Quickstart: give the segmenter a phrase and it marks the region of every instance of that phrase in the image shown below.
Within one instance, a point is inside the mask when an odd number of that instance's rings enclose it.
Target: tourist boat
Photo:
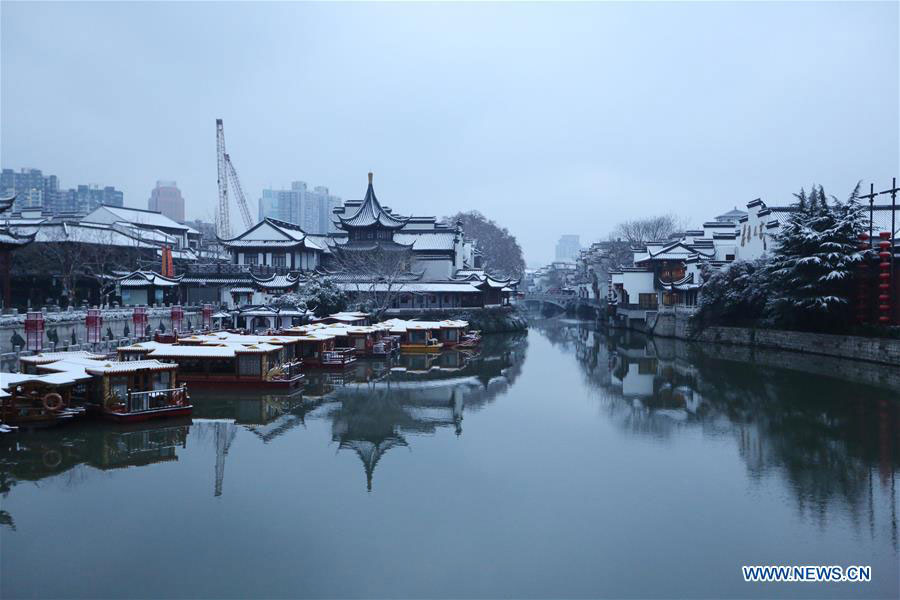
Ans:
[[[75,381],[68,378],[53,377],[49,378],[33,374],[13,373],[3,373],[0,391],[0,420],[3,424],[4,432],[20,427],[25,428],[41,428],[61,424],[83,414],[84,410],[72,408],[72,391]]]
[[[20,368],[24,373],[15,375],[33,378],[22,382],[25,389],[33,385],[53,387],[41,400],[41,406],[46,410],[42,414],[52,413],[57,420],[70,418],[87,411],[111,420],[128,422],[190,415],[192,409],[186,387],[177,383],[177,365],[153,360],[138,360],[126,362],[112,361],[101,355],[95,355],[85,352],[57,352],[20,358]]]
[[[221,333],[179,339],[179,344],[169,344],[154,342],[145,342],[118,348],[119,357],[124,361],[148,358],[170,361],[178,366],[180,379],[194,386],[249,385],[260,388],[290,388],[300,383],[304,377],[301,371],[303,362],[296,354],[297,348],[296,340],[292,339],[282,343],[270,343],[276,340],[275,336],[260,336],[227,334]]]
[[[431,323],[421,322],[409,322],[406,327],[406,334],[405,338],[401,337],[401,343],[400,347],[402,352],[424,352],[429,353],[441,351],[444,345],[436,334],[436,332],[440,331],[440,327]]]

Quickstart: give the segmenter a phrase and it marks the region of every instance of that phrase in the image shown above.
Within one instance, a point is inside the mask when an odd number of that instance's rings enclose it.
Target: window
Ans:
[[[245,254],[244,264],[249,265],[254,265],[254,266],[258,264],[258,255],[255,253],[251,254]]]
[[[735,255],[733,254],[726,254],[725,256],[725,260],[728,261],[734,261],[735,259]]]
[[[127,396],[127,392],[128,384],[127,377],[123,376],[109,377],[110,391],[112,396],[118,401],[124,401]]]
[[[272,254],[272,265],[276,267],[286,267],[286,255],[282,253],[283,254]]]
[[[657,293],[639,293],[639,304],[640,308],[647,309],[653,309],[657,308]]]
[[[238,361],[239,375],[241,376],[256,375],[257,376],[261,374],[261,360],[259,354],[243,354],[238,356]]]
[[[170,371],[158,371],[153,374],[153,379],[152,384],[154,390],[164,390],[170,388]]]

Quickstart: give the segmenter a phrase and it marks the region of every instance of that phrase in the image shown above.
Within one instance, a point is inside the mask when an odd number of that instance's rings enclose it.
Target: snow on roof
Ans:
[[[124,207],[119,207],[107,205],[102,205],[84,218],[86,220],[99,211],[105,210],[112,214],[121,220],[126,222],[157,227],[182,230],[196,235],[199,232],[188,226],[180,224],[159,212],[147,210]]]
[[[20,357],[20,362],[36,365],[48,363],[60,360],[71,359],[90,359],[101,360],[106,357],[100,354],[96,354],[86,351],[63,351],[59,352],[49,352],[41,353],[36,355]]]
[[[454,247],[454,241],[456,238],[456,234],[453,230],[445,231],[424,230],[426,231],[407,232],[403,231],[394,235],[394,241],[401,244],[408,245],[412,245],[412,249],[417,251],[438,250],[452,250]]]
[[[154,348],[149,355],[164,358],[189,358],[202,357],[225,358],[233,358],[235,355],[235,347],[232,345],[222,345],[218,346],[204,345],[179,345],[169,344],[164,347]]]

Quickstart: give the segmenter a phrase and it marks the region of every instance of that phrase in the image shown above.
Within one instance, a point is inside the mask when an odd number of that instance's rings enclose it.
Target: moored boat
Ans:
[[[148,358],[171,361],[178,365],[180,378],[194,386],[250,385],[261,388],[290,388],[300,383],[304,377],[301,371],[303,362],[298,353],[298,339],[288,337],[245,335],[220,332],[215,334],[181,338],[177,344],[146,342],[118,348],[118,352],[123,361]]]
[[[142,421],[159,418],[190,415],[192,409],[186,387],[177,383],[177,365],[152,359],[121,362],[108,360],[104,357],[83,352],[58,352],[20,358],[20,368],[27,372],[13,375],[38,379],[24,382],[25,387],[38,381],[44,385],[53,385],[69,411],[88,412],[116,421]],[[53,409],[60,403],[55,396],[42,399],[43,407]]]

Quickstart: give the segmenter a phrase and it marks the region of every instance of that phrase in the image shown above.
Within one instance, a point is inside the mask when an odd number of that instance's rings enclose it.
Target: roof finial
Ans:
[[[368,172],[368,181],[369,185],[372,185],[373,181],[373,172]]]

